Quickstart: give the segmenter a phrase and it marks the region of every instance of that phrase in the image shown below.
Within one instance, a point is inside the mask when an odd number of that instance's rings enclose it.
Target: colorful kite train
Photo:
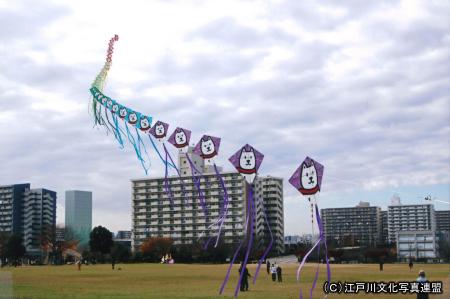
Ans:
[[[180,127],[176,128],[170,135],[168,134],[169,124],[158,120],[152,127],[152,116],[138,112],[123,105],[103,93],[106,78],[111,67],[114,44],[119,39],[117,34],[109,42],[106,62],[94,81],[91,85],[90,91],[93,97],[91,105],[94,117],[94,124],[105,127],[108,132],[113,134],[122,149],[127,141],[133,146],[136,155],[147,175],[150,165],[149,152],[144,141],[147,137],[152,147],[165,167],[165,176],[164,187],[172,207],[174,203],[172,189],[168,178],[170,169],[174,169],[180,179],[182,192],[185,204],[189,204],[181,174],[169,152],[166,146],[166,140],[176,148],[180,154],[185,154],[191,169],[193,181],[197,189],[198,199],[207,223],[210,216],[207,203],[199,181],[204,177],[202,170],[197,168],[190,158],[188,152],[189,143],[191,139],[191,131]],[[265,220],[271,239],[259,260],[253,281],[255,283],[262,263],[271,249],[273,242],[273,238],[262,202],[255,202],[253,185],[264,156],[252,146],[246,144],[228,159],[244,178],[247,192],[247,201],[245,226],[246,236],[238,246],[228,268],[227,273],[219,291],[221,295],[229,279],[231,269],[242,248],[245,252],[241,268],[245,269],[253,244],[253,232],[256,215],[256,204],[261,206]],[[307,157],[290,179],[292,185],[310,200],[311,208],[315,207],[316,218],[320,233],[320,237],[313,247],[304,257],[297,273],[297,280],[299,280],[302,268],[310,253],[317,247],[319,252],[321,241],[326,246],[322,225],[316,201],[316,196],[320,191],[323,172],[323,165]],[[209,237],[204,245],[205,250],[212,239],[216,237],[215,248],[218,244],[219,239],[228,214],[228,193],[221,175],[214,161],[219,152],[221,138],[208,135],[203,135],[193,150],[193,154],[200,156],[204,161],[205,165],[213,166],[218,181],[222,189],[223,203],[219,215],[208,228],[210,232]],[[234,294],[238,295],[244,272],[242,270]],[[319,275],[317,269],[315,279],[310,292],[311,296]],[[328,261],[328,256],[326,256],[328,276],[330,282],[330,271]],[[300,298],[302,298],[302,293],[300,288]]]

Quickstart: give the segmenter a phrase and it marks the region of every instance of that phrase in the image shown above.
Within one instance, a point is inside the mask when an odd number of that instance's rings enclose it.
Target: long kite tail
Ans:
[[[114,49],[114,44],[119,38],[119,37],[116,33],[110,40],[108,45],[106,61],[103,67],[92,84],[93,87],[97,87],[100,91],[103,91],[104,84],[106,80],[108,73],[112,63],[112,57]]]
[[[108,130],[117,131],[115,126],[108,127],[109,120],[105,120],[104,114],[103,116],[102,112],[101,105],[98,101],[96,101],[94,92],[102,92],[104,87],[105,82],[110,68],[112,63],[112,58],[114,47],[114,43],[120,38],[116,35],[110,39],[107,51],[107,55],[105,63],[98,75],[96,77],[94,81],[91,85],[91,91],[93,94],[91,105],[92,112],[94,115],[94,125],[105,125]]]

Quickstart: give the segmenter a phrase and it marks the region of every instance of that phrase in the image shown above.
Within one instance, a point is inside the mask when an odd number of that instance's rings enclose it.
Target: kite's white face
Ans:
[[[178,131],[180,132],[176,132],[175,137],[175,143],[178,145],[185,145],[187,140],[187,138],[185,132],[182,130]]]
[[[126,117],[127,113],[127,112],[126,108],[121,108],[119,112],[119,116],[122,118]]]
[[[210,155],[214,153],[215,151],[215,145],[211,137],[207,137],[206,139],[202,139],[201,142],[201,151],[203,155]]]
[[[133,113],[130,113],[129,117],[128,120],[129,118],[129,123],[134,124],[137,122],[137,116],[135,112],[131,112]]]
[[[150,125],[149,121],[147,117],[141,117],[140,122],[140,128],[143,130],[149,129]]]
[[[245,148],[243,148],[240,155],[240,168],[247,170],[255,169],[256,167],[256,158],[254,153],[253,148],[250,148],[247,152]]]
[[[112,109],[113,114],[114,113],[117,113],[118,109],[119,111],[119,106],[116,104],[114,104],[111,109]]]
[[[104,96],[101,100],[101,101],[104,106],[107,101],[107,98],[105,97]]]
[[[111,108],[112,104],[112,100],[110,98],[107,102],[107,107],[110,108]]]
[[[313,162],[312,162],[311,166],[308,167],[304,162],[301,169],[301,186],[305,189],[312,189],[316,187],[318,183],[317,174],[317,172],[315,166]]]
[[[158,137],[163,137],[165,134],[165,130],[164,125],[160,123],[161,124],[157,124],[155,128],[155,135]]]

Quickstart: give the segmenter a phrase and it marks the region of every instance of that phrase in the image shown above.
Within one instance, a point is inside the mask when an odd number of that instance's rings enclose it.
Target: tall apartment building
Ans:
[[[122,230],[118,231],[115,237],[117,239],[130,239],[131,241],[131,231],[127,231]]]
[[[78,246],[86,246],[89,241],[89,236],[92,229],[92,192],[75,190],[65,191],[65,225],[67,232],[72,235],[71,237],[80,241]]]
[[[397,242],[397,235],[399,231],[432,231],[436,232],[436,223],[434,207],[432,204],[406,205],[399,204],[388,206],[388,237],[390,242],[395,243]]]
[[[437,210],[435,211],[436,225],[436,231],[439,232],[450,232],[450,210]]]
[[[385,244],[389,243],[388,230],[388,212],[386,211],[381,211],[381,236],[380,243]]]
[[[270,176],[266,176],[264,177],[258,177],[255,181],[254,185],[255,191],[255,197],[257,200],[256,207],[257,211],[256,220],[256,227],[255,229],[256,235],[262,244],[259,245],[263,246],[269,243],[271,232],[274,241],[273,246],[271,251],[274,253],[280,253],[284,252],[284,218],[283,195],[283,179]]]
[[[30,184],[15,184],[17,185],[0,186],[0,232],[13,233],[22,236],[27,255],[31,257],[39,257],[41,254],[41,244],[47,240],[53,239],[53,232],[56,222],[56,192],[42,188],[36,189],[30,189]]]
[[[190,244],[200,241],[215,232],[210,228],[214,221],[219,216],[224,200],[224,196],[219,179],[211,170],[203,164],[203,160],[198,157],[189,149],[189,156],[191,160],[204,174],[200,181],[200,187],[203,192],[208,210],[208,215],[205,215],[198,198],[197,188],[193,181],[189,164],[184,154],[178,157],[179,168],[182,176],[181,180],[178,176],[168,177],[173,196],[173,205],[171,205],[169,197],[165,189],[165,177],[132,180],[132,249],[137,251],[145,239],[152,236],[166,236],[174,240],[174,244]],[[254,183],[257,214],[255,224],[255,232],[259,237],[260,242],[268,243],[265,239],[267,230],[264,226],[261,202],[263,202],[265,209],[274,237],[274,249],[283,251],[283,229],[282,179],[267,177],[260,177]],[[228,193],[228,216],[222,228],[221,240],[226,243],[238,243],[247,234],[244,230],[247,204],[247,186],[242,176],[236,172],[220,172]]]
[[[25,192],[23,204],[23,234],[24,244],[28,256],[40,257],[42,249],[40,246],[47,242],[53,242],[53,231],[55,230],[56,222],[56,192],[41,188],[39,189],[31,189]]]
[[[381,211],[380,207],[371,206],[367,203],[362,203],[355,207],[343,208],[335,208],[321,209],[321,215],[324,227],[326,238],[331,241],[335,241],[338,246],[356,246],[360,245],[369,246],[376,246],[381,241]]]
[[[0,232],[13,233],[21,234],[23,229],[23,199],[26,191],[30,189],[30,184],[16,184],[10,185],[0,186]]]

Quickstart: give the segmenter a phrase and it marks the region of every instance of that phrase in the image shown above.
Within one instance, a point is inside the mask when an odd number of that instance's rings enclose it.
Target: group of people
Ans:
[[[272,281],[274,281],[274,282],[278,280],[278,282],[282,282],[282,268],[278,265],[275,263],[276,264],[271,264],[270,261],[268,261],[266,262],[267,268],[267,273],[272,275]]]
[[[267,266],[267,273],[272,275],[272,281],[275,281],[282,282],[282,269],[279,265],[275,264],[271,264],[268,260],[266,264]],[[243,269],[242,268],[242,263],[239,269],[239,274],[240,274],[244,271],[242,275],[242,279],[240,287],[240,291],[245,292],[243,291],[248,291],[249,285],[248,278],[251,277],[247,267]]]

